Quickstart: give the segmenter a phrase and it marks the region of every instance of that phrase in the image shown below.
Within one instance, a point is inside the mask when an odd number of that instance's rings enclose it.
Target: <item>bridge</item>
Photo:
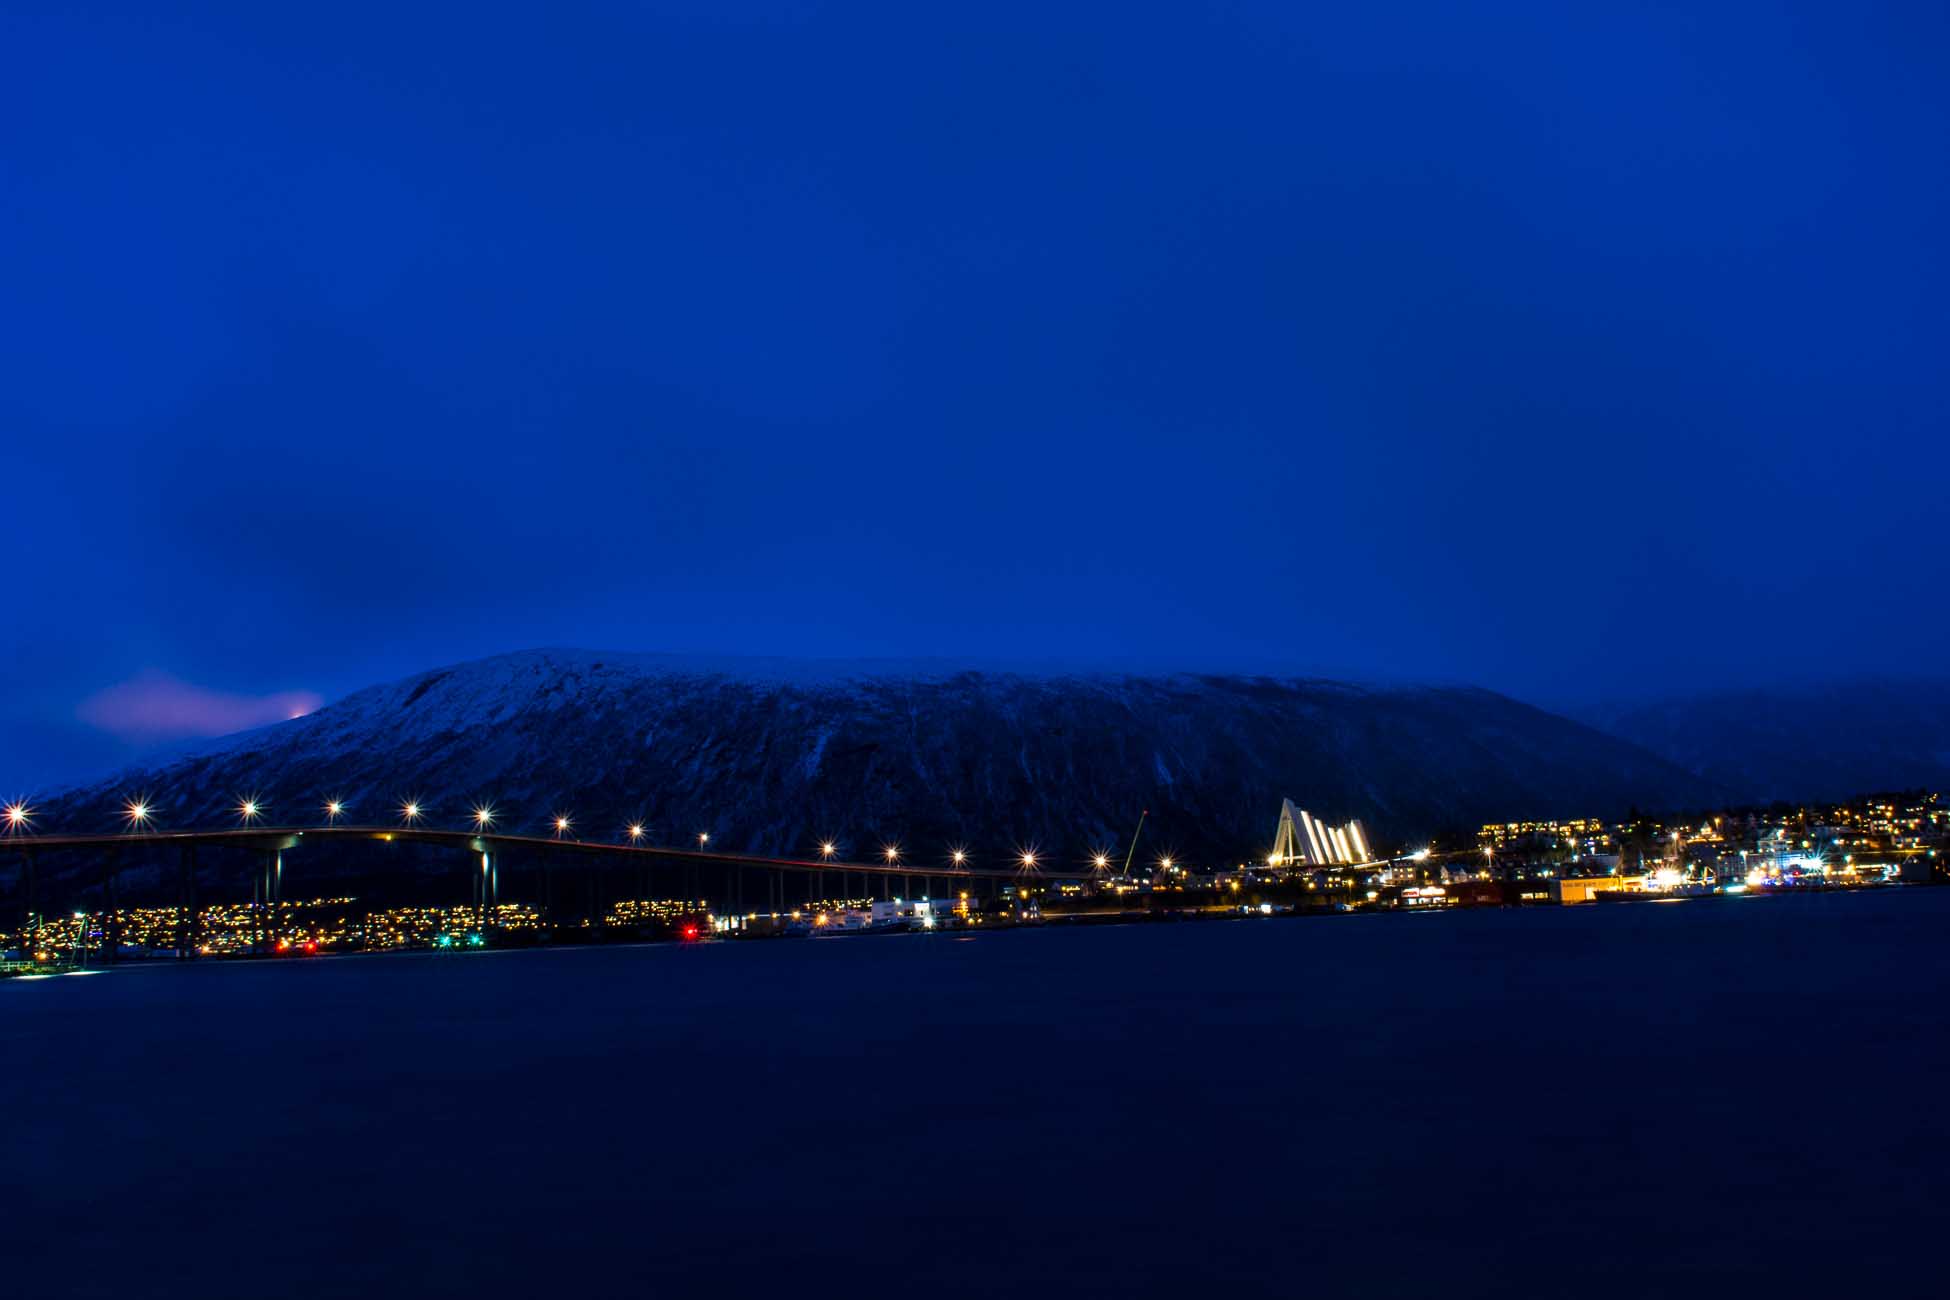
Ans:
[[[892,849],[884,862],[838,860],[826,844],[818,858],[793,858],[720,851],[643,843],[639,834],[624,842],[582,840],[565,833],[541,835],[482,828],[458,830],[415,825],[330,825],[280,827],[253,825],[211,829],[164,830],[150,827],[110,833],[0,834],[0,854],[17,855],[22,862],[26,913],[35,912],[38,858],[48,854],[92,852],[107,859],[98,875],[113,912],[116,877],[126,856],[177,856],[177,903],[184,921],[178,953],[193,957],[199,849],[232,850],[257,855],[262,867],[253,877],[253,903],[274,905],[282,901],[286,854],[307,846],[359,842],[436,846],[468,853],[473,905],[484,919],[499,900],[502,855],[511,850],[537,864],[545,883],[551,878],[550,860],[582,859],[589,876],[590,919],[595,921],[598,867],[633,862],[647,870],[653,862],[682,867],[688,872],[687,898],[700,899],[699,876],[708,872],[721,892],[717,905],[725,913],[743,913],[747,884],[762,884],[765,910],[786,911],[798,900],[807,903],[838,898],[934,896],[937,881],[949,890],[994,894],[1003,886],[1025,880],[1084,880],[1100,873],[1094,868],[1046,866],[1029,853],[1007,867],[982,867],[965,860],[938,865],[907,864]],[[803,889],[787,889],[790,878],[800,879]]]

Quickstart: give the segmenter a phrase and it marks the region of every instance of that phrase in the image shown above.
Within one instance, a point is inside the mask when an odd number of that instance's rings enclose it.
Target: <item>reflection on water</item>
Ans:
[[[266,1278],[304,1278],[307,1289],[537,1291],[577,1283],[739,1291],[846,1279],[854,1289],[976,1295],[1021,1288],[1086,1293],[1574,1295],[1835,1290],[1921,1294],[1950,1145],[1935,1083],[1950,1066],[1941,1020],[1950,974],[1940,955],[1950,889],[1679,904],[1130,927],[823,943],[656,946],[119,969],[99,978],[0,984],[10,1196],[3,1241],[13,1280],[71,1294],[262,1294]]]

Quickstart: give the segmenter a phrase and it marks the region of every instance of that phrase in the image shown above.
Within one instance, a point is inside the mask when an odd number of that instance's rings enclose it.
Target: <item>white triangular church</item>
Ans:
[[[1363,825],[1358,818],[1336,828],[1313,818],[1306,810],[1298,809],[1290,798],[1283,802],[1271,864],[1278,866],[1324,866],[1365,864],[1373,860]]]

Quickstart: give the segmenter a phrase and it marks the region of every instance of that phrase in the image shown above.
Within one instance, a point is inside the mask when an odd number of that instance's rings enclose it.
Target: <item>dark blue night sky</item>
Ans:
[[[448,661],[530,646],[1260,668],[1477,682],[1547,703],[1783,678],[1937,670],[1950,643],[1944,536],[1950,207],[1950,11],[1939,5],[757,6],[702,0],[682,5],[216,7],[10,3],[0,21],[1,422],[9,615],[0,627],[0,785],[33,790],[121,755],[134,710],[248,716]]]

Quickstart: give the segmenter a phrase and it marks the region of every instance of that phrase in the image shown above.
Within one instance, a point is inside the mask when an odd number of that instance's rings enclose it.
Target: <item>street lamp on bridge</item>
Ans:
[[[345,806],[342,800],[334,798],[327,801],[324,806],[327,825],[334,825],[340,818],[345,810]]]
[[[553,825],[554,829],[554,838],[559,840],[572,829],[573,823],[571,818],[567,814],[558,813],[554,819]]]
[[[638,823],[628,825],[627,834],[632,844],[640,843],[645,833],[645,827]]]
[[[23,800],[18,800],[6,805],[0,817],[4,819],[5,831],[8,835],[20,834],[30,829],[34,810]]]
[[[129,830],[134,831],[146,828],[151,823],[152,810],[145,797],[137,797],[126,802],[123,816]]]
[[[258,796],[244,796],[238,803],[237,813],[241,825],[248,826],[256,824],[261,818],[264,807]]]
[[[472,814],[476,829],[480,831],[486,831],[492,828],[496,815],[494,808],[491,804],[480,804],[473,809]]]
[[[400,807],[400,812],[403,823],[409,827],[418,823],[422,819],[423,813],[422,806],[418,800],[408,800]]]

